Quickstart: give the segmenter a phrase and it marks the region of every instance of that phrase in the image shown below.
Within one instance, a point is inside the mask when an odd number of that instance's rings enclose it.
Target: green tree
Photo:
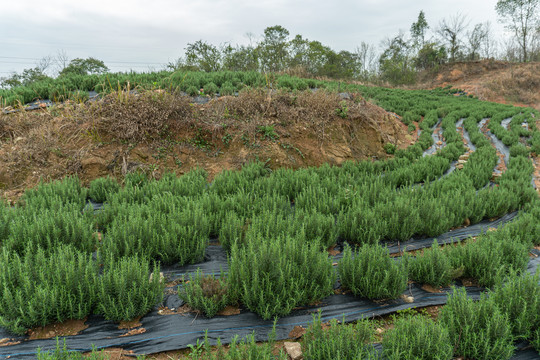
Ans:
[[[109,69],[102,60],[100,60],[90,57],[85,59],[78,58],[71,60],[69,64],[59,73],[59,76],[63,76],[71,74],[85,75],[92,74],[99,74],[108,73]]]
[[[233,47],[230,44],[224,47],[222,56],[223,60],[223,67],[225,70],[236,71],[257,71],[259,68],[259,57],[258,50],[254,47],[250,45],[244,46],[245,45]]]
[[[529,48],[536,29],[540,26],[540,15],[539,11],[540,5],[540,0],[498,0],[495,8],[499,17],[499,21],[505,24],[506,28],[513,32],[515,38],[519,45],[521,52],[521,60],[525,62],[529,60]]]
[[[425,39],[426,33],[429,28],[429,26],[425,17],[425,13],[421,10],[418,16],[417,21],[412,24],[410,29],[411,35],[415,45],[419,47],[423,47],[425,43]]]
[[[403,34],[399,34],[393,38],[385,40],[386,49],[383,52],[379,58],[379,69],[382,80],[386,80],[395,85],[410,84],[416,80],[416,73],[413,67],[413,64],[409,55],[410,51],[410,47]]]
[[[185,49],[186,63],[187,67],[193,67],[199,70],[207,72],[219,71],[221,67],[221,51],[214,45],[208,43],[205,41],[199,40],[194,43],[189,43]]]
[[[415,67],[419,70],[424,70],[437,69],[439,65],[444,64],[446,61],[447,55],[445,47],[440,45],[436,43],[426,43],[418,52],[414,60]]]
[[[280,25],[275,25],[277,26],[267,27],[264,31],[264,37],[259,46],[259,51],[261,63],[263,70],[273,72],[284,70],[288,66],[289,60],[289,55],[288,51],[289,45],[288,39],[289,31]]]

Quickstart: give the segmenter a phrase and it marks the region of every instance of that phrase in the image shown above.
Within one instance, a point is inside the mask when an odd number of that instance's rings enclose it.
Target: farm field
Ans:
[[[299,341],[305,359],[414,359],[418,358],[533,359],[540,353],[540,204],[537,187],[540,147],[539,110],[481,101],[457,89],[405,90],[255,73],[162,73],[75,77],[63,82],[51,81],[0,93],[6,112],[0,116],[0,156],[10,165],[0,171],[3,199],[0,209],[0,358],[60,358],[62,349],[90,352],[96,346],[95,358],[106,356],[100,349],[122,348],[132,356],[183,349],[184,358],[287,359],[282,340]],[[88,166],[61,142],[113,154],[100,166]],[[39,106],[36,111],[26,111],[17,103],[29,103],[37,98],[64,103]],[[54,339],[65,334],[53,329],[68,321],[76,322],[76,335]],[[49,166],[48,181],[36,182]],[[71,134],[53,141],[62,132]],[[140,148],[153,149],[148,156]]]

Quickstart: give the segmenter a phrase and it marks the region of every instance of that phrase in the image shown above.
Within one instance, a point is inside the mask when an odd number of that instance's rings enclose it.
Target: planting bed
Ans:
[[[139,172],[128,173],[122,185],[112,178],[95,179],[87,189],[74,177],[28,189],[15,207],[0,205],[0,338],[6,338],[14,345],[0,347],[0,357],[33,358],[38,347],[45,351],[55,348],[55,340],[26,340],[27,329],[70,319],[85,319],[89,327],[78,335],[65,338],[68,349],[89,351],[91,343],[99,348],[120,347],[144,354],[189,347],[207,334],[208,343],[229,342],[234,335],[245,336],[255,332],[256,340],[265,340],[272,331],[276,339],[287,339],[294,326],[313,324],[313,314],[321,310],[319,321],[338,319],[347,322],[390,314],[403,309],[446,304],[437,326],[412,319],[396,322],[396,332],[383,339],[382,351],[387,358],[403,347],[398,328],[441,326],[441,341],[457,355],[474,358],[512,358],[516,341],[527,341],[540,346],[540,288],[535,273],[540,263],[536,247],[540,245],[540,200],[530,183],[535,172],[528,153],[538,146],[537,111],[455,97],[443,89],[430,92],[347,86],[347,91],[356,93],[399,115],[405,125],[420,124],[419,140],[405,150],[397,150],[393,158],[375,162],[347,162],[338,167],[326,165],[316,168],[271,170],[261,162],[248,163],[239,171],[224,171],[209,182],[204,170],[194,170],[180,177],[168,173],[156,181]],[[140,325],[127,334],[116,323],[140,317]],[[279,80],[279,84],[303,87],[300,80]],[[470,332],[466,342],[455,332],[466,326]],[[333,83],[313,83],[331,90],[344,87]],[[535,351],[518,351],[514,358],[526,358]],[[458,309],[466,309],[479,318],[467,317]],[[526,284],[528,298],[517,298]],[[461,290],[478,302],[468,304]],[[335,111],[347,116],[344,105]],[[220,313],[228,305],[231,316]],[[508,128],[500,122],[511,117]]]

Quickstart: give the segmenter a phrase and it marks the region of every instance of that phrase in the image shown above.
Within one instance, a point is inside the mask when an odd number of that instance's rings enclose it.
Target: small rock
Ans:
[[[402,295],[401,298],[404,302],[409,303],[413,303],[414,301],[414,297],[406,295]]]
[[[285,350],[291,359],[292,360],[299,360],[303,359],[303,356],[300,343],[296,342],[284,342],[284,346]]]

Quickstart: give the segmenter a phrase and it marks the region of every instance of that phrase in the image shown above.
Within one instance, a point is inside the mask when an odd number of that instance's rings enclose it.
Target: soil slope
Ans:
[[[271,168],[286,167],[294,168],[319,165],[326,163],[338,165],[347,160],[352,160],[387,157],[383,147],[388,141],[403,149],[416,140],[397,117],[353,94],[339,95],[320,91],[314,92],[308,91],[295,94],[252,90],[235,97],[221,97],[204,104],[193,104],[190,98],[175,96],[158,91],[136,94],[116,93],[92,103],[82,104],[66,104],[34,111],[0,115],[0,194],[14,200],[27,188],[35,186],[41,178],[48,181],[76,173],[86,184],[98,177],[110,175],[121,179],[127,172],[139,169],[156,178],[166,171],[182,174],[196,167],[205,168],[211,177],[225,169],[237,169],[247,162],[254,160],[266,161]]]
[[[482,61],[462,62],[445,65],[436,73],[428,72],[421,74],[418,88],[426,88],[443,87],[449,85],[453,87],[462,89],[468,93],[476,96],[482,100],[511,104],[519,106],[529,106],[540,110],[540,63],[517,63],[489,60],[480,60]]]

